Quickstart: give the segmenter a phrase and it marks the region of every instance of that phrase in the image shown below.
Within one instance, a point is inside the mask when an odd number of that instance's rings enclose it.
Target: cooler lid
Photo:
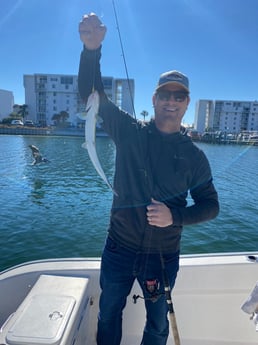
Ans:
[[[7,333],[6,338],[7,342],[14,345],[23,345],[21,344],[32,345],[44,344],[51,345],[59,345],[67,323],[71,315],[74,306],[76,302],[72,296],[44,295],[35,295],[29,299],[23,310]]]

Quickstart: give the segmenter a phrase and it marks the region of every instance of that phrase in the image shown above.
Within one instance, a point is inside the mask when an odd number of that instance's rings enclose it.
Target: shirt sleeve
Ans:
[[[187,207],[178,208],[172,209],[172,213],[174,222],[174,225],[182,225],[180,226],[196,224],[213,219],[218,215],[219,211],[219,206],[218,195],[214,185],[210,167],[209,163],[206,157],[201,150],[198,159],[198,164],[195,164],[195,166],[192,184],[190,190],[191,197],[193,201],[193,204]]]
[[[101,47],[96,50],[88,50],[85,46],[81,54],[80,59],[79,69],[78,76],[78,88],[81,99],[86,103],[89,96],[93,90],[97,90],[101,96],[104,92],[104,88],[101,75],[100,67],[101,51]]]

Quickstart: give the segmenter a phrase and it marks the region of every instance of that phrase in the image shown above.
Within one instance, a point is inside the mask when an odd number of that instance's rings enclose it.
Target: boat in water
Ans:
[[[98,307],[100,289],[99,284],[100,259],[88,258],[69,258],[34,261],[15,266],[0,273],[0,344],[11,345],[65,345],[69,344],[80,345],[95,345]],[[256,319],[258,308],[258,296],[250,297],[258,279],[258,253],[248,253],[201,255],[184,255],[180,257],[180,270],[172,296],[180,341],[180,345],[249,345],[258,343],[257,323]],[[145,317],[144,301],[140,299],[137,303],[133,302],[133,295],[142,295],[139,287],[136,282],[127,303],[124,313],[122,345],[135,345],[140,343]],[[175,344],[172,331],[167,344]]]

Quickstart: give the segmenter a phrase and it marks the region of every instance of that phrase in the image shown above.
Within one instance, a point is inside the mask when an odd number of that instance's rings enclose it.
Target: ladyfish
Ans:
[[[103,170],[97,155],[96,146],[96,124],[98,120],[99,100],[99,94],[95,89],[90,95],[87,102],[85,112],[77,114],[82,120],[85,120],[85,141],[82,145],[83,148],[87,149],[90,158],[96,170],[100,176],[113,192],[115,195],[116,193],[108,180]]]

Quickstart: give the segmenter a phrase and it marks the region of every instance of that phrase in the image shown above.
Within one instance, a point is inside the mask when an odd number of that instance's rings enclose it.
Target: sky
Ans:
[[[0,0],[0,89],[13,91],[15,104],[24,104],[23,75],[39,73],[52,74],[77,74],[82,46],[78,32],[78,24],[84,14],[95,12],[107,27],[107,33],[103,43],[101,65],[103,76],[111,76],[115,78],[124,78],[128,77],[135,80],[135,104],[136,116],[140,119],[143,109],[153,116],[152,95],[160,74],[169,70],[178,70],[186,74],[190,79],[191,102],[183,120],[184,124],[193,124],[196,103],[199,99],[253,101],[258,99],[258,0],[52,0]],[[114,5],[117,14],[118,26],[115,18]],[[119,33],[122,41],[121,47]]]

